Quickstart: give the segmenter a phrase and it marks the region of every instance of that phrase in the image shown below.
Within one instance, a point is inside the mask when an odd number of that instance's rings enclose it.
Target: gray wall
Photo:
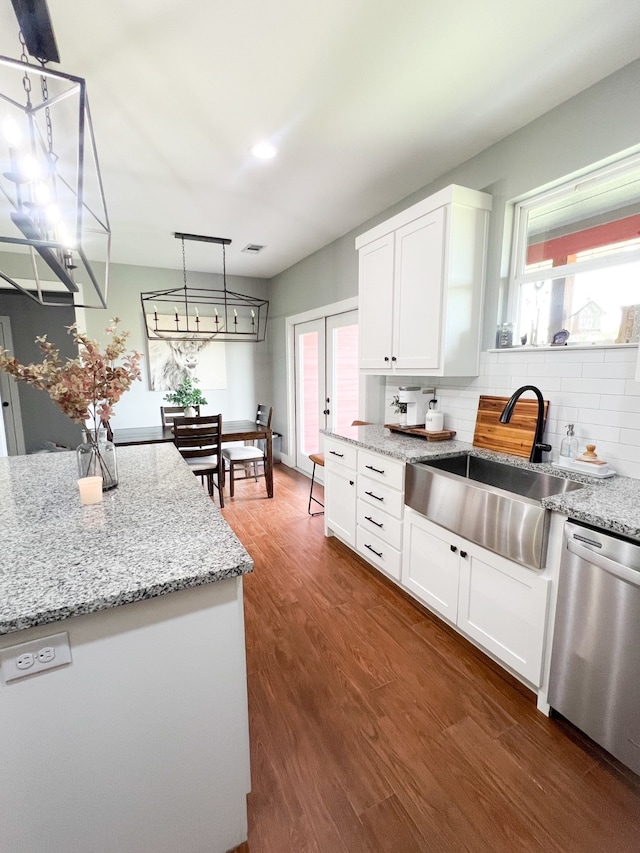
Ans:
[[[42,354],[34,338],[45,335],[58,346],[62,359],[76,355],[75,344],[64,328],[73,324],[75,320],[71,297],[56,293],[54,298],[68,301],[68,307],[52,309],[44,308],[14,289],[4,290],[0,291],[0,315],[9,317],[14,350],[13,354],[22,364],[42,361]],[[81,428],[63,414],[44,391],[37,390],[23,382],[17,382],[26,452],[31,453],[45,449],[47,442],[74,448],[81,442]]]
[[[272,360],[276,428],[283,432],[287,422],[276,415],[286,407],[284,319],[288,316],[357,295],[357,258],[354,246],[355,236],[447,185],[455,183],[490,193],[493,197],[489,242],[483,340],[486,349],[495,341],[495,326],[506,310],[511,200],[640,144],[640,64],[638,60],[563,104],[449,172],[274,278],[271,283],[271,308],[270,349]],[[287,437],[283,436],[283,451],[288,449]]]

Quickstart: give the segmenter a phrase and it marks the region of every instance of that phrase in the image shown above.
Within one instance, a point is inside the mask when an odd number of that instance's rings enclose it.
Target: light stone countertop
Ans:
[[[322,431],[326,436],[341,439],[355,445],[408,463],[424,461],[467,453],[522,467],[541,471],[580,482],[585,484],[584,488],[543,499],[542,504],[545,508],[562,513],[576,520],[640,541],[640,480],[621,476],[599,480],[577,472],[569,472],[547,463],[533,464],[524,458],[477,448],[468,443],[455,440],[430,442],[420,437],[400,434],[387,430],[381,425],[369,425],[358,427],[351,427],[339,434],[326,430]]]
[[[0,635],[228,578],[252,571],[252,559],[172,444],[117,448],[119,487],[104,494],[103,503],[83,507],[78,492],[76,455],[72,452],[28,455],[0,459]]]

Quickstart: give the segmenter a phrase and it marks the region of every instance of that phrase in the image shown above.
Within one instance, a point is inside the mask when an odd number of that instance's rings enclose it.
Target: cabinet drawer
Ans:
[[[379,537],[360,527],[357,527],[356,538],[358,552],[370,562],[394,580],[400,581],[401,553]]]
[[[380,483],[384,483],[396,489],[402,490],[404,483],[404,479],[405,463],[381,455],[361,450],[358,453],[358,473],[370,478]]]
[[[356,446],[348,443],[325,437],[324,442],[324,448],[325,464],[337,464],[356,471],[357,450]]]
[[[358,500],[357,513],[357,524],[361,526],[364,530],[369,531],[390,544],[396,549],[400,549],[402,544],[402,521],[398,518],[392,516],[388,513],[361,500]]]
[[[404,506],[402,492],[363,476],[358,475],[358,498],[376,508],[382,510],[399,519],[402,519]]]

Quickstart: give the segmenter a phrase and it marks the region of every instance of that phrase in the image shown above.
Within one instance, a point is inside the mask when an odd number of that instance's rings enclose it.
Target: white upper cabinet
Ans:
[[[394,373],[442,376],[472,376],[478,373],[488,226],[491,197],[486,194],[456,186],[451,186],[395,216],[356,239],[359,257],[360,368],[371,373]]]

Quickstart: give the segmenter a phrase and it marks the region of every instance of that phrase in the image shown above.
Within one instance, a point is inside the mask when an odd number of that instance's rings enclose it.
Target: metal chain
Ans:
[[[27,103],[27,107],[31,108],[31,101],[30,97],[31,89],[31,81],[26,70],[23,79],[23,87],[26,94]],[[19,39],[22,49],[20,58],[22,63],[27,64],[29,61],[26,46],[26,42],[21,29],[19,32]]]
[[[183,272],[183,279],[185,291],[186,291],[187,287],[186,259],[185,250],[185,242],[183,237],[181,241],[182,243],[182,250]]]

